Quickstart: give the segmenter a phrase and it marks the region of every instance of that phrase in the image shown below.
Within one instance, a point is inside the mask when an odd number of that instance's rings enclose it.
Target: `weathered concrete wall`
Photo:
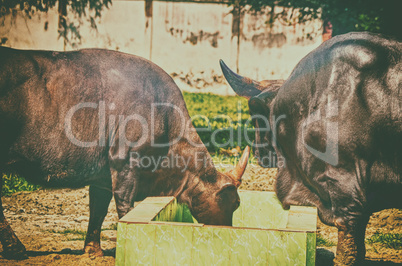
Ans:
[[[321,41],[321,34],[312,35],[310,39],[306,38],[305,32],[320,32],[321,22],[316,20],[308,25],[285,26],[278,21],[269,28],[266,23],[270,9],[255,15],[246,13],[242,18],[242,33],[240,39],[240,47],[238,51],[237,35],[232,33],[233,18],[229,7],[225,4],[212,4],[165,2],[153,2],[153,17],[147,17],[145,10],[145,1],[114,1],[112,7],[102,13],[102,18],[98,22],[98,31],[91,29],[87,21],[79,28],[82,36],[81,42],[74,47],[64,47],[62,39],[58,39],[57,27],[58,19],[57,10],[52,10],[47,14],[36,14],[30,21],[21,14],[0,19],[0,37],[8,37],[7,45],[15,48],[30,49],[73,50],[71,49],[94,47],[112,49],[134,54],[150,59],[174,76],[181,88],[190,87],[207,88],[217,81],[224,83],[221,77],[218,60],[222,59],[235,70],[238,63],[240,73],[255,79],[285,79],[300,59],[313,49],[318,46]],[[231,90],[225,89],[225,93]]]

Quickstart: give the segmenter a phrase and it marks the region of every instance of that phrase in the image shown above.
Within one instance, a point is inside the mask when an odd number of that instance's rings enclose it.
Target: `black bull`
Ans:
[[[277,177],[276,192],[285,209],[291,204],[313,205],[318,208],[320,218],[326,225],[335,225],[338,229],[338,244],[335,262],[340,265],[353,264],[365,257],[364,239],[366,226],[372,213],[384,209],[402,206],[402,104],[401,59],[402,45],[398,41],[367,33],[351,33],[328,40],[300,61],[286,81],[266,81],[258,82],[235,74],[221,61],[222,70],[229,83],[236,93],[249,99],[250,112],[254,117],[254,124],[257,129],[255,155],[259,158],[260,164],[264,166],[264,159],[274,153],[286,160],[285,167],[280,169]]]
[[[148,196],[173,195],[180,201],[188,204],[194,217],[201,223],[223,225],[231,225],[233,211],[240,205],[237,190],[248,159],[249,148],[244,153],[242,159],[235,169],[225,174],[216,171],[210,156],[191,123],[181,92],[171,78],[161,69],[147,60],[134,56],[117,52],[93,49],[73,52],[23,51],[0,47],[0,173],[17,173],[31,181],[47,187],[79,187],[90,185],[90,217],[84,251],[101,256],[100,239],[101,227],[111,199],[114,195],[119,218],[127,213],[135,202]],[[0,237],[5,257],[20,259],[27,257],[25,247],[18,239],[5,219],[0,201]]]

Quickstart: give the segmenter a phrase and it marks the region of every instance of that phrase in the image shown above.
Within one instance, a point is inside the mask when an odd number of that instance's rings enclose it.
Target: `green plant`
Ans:
[[[52,9],[57,9],[59,14],[58,27],[59,38],[63,38],[65,45],[69,45],[74,48],[81,40],[79,29],[85,20],[90,23],[91,27],[97,31],[96,19],[101,18],[101,14],[104,9],[112,5],[112,0],[56,0],[34,1],[29,1],[17,0],[15,1],[0,1],[0,18],[10,14],[15,17],[19,11],[26,18],[31,19],[34,14],[39,13],[47,13]],[[48,28],[46,20],[44,28]]]
[[[316,243],[317,246],[320,246],[331,247],[336,245],[336,243],[325,238],[320,234],[317,234]]]
[[[365,241],[369,244],[373,244],[378,243],[383,246],[392,249],[402,249],[402,234],[398,233],[383,233],[377,232],[374,234],[368,239]]]
[[[246,145],[250,145],[254,139],[254,128],[251,122],[249,113],[247,100],[241,97],[235,96],[223,96],[201,93],[188,93],[184,92],[183,94],[192,122],[204,144],[211,153],[218,153],[222,148],[227,149],[239,147],[243,150]]]
[[[1,194],[7,196],[17,192],[24,191],[32,191],[36,190],[40,188],[40,186],[32,184],[27,181],[22,177],[15,175],[11,174],[9,175],[3,175],[3,184]]]
[[[325,21],[330,21],[333,26],[333,36],[346,33],[352,31],[368,31],[381,33],[401,38],[402,32],[400,29],[401,21],[399,9],[395,7],[399,5],[401,0],[385,0],[381,1],[375,0],[356,0],[352,1],[346,0],[229,0],[228,4],[233,6],[232,13],[240,9],[241,11],[248,10],[256,12],[260,11],[266,7],[271,7],[272,9],[276,6],[286,8],[278,8],[278,13],[271,11],[268,15],[267,27],[270,27],[274,21],[278,20],[283,24],[289,26],[307,22],[319,18]],[[322,28],[309,34],[321,32]]]

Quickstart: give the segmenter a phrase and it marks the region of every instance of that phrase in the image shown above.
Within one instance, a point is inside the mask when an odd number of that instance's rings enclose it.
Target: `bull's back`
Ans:
[[[103,172],[109,171],[108,152],[110,147],[109,138],[114,126],[109,118],[127,117],[134,114],[148,116],[150,103],[159,102],[168,102],[178,98],[182,100],[180,92],[168,75],[157,66],[142,58],[126,54],[106,50],[92,49],[73,52],[25,51],[14,50],[0,47],[1,62],[0,101],[1,127],[9,130],[2,133],[0,163],[9,170],[19,172],[27,178],[31,177],[49,184],[54,180],[56,187],[64,182],[84,185]],[[130,141],[135,142],[138,135],[128,133]]]

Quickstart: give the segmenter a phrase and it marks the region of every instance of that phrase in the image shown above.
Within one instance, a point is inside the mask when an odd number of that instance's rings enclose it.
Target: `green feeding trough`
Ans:
[[[144,200],[119,221],[116,254],[116,265],[137,265],[141,264],[152,265],[315,265],[317,210],[313,207],[291,206],[289,210],[283,210],[280,203],[273,192],[246,191],[239,191],[241,205],[235,212],[233,218],[233,226],[211,226],[198,223],[192,216],[187,206],[177,203],[174,197],[149,197]]]

